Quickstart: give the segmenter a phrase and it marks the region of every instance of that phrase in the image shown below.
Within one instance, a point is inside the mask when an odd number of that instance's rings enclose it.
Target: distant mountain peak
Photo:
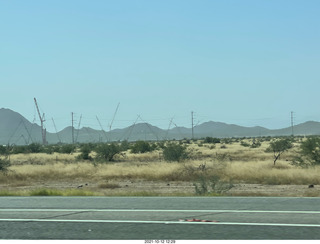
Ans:
[[[53,133],[47,132],[47,139],[49,143],[70,143],[74,140],[77,142],[104,142],[128,140],[128,141],[145,140],[169,140],[176,139],[191,138],[192,134],[192,128],[176,127],[166,130],[161,129],[146,122],[142,122],[134,124],[122,129],[116,129],[109,131],[96,130],[89,127],[84,127],[78,130],[74,128],[74,134],[72,139],[72,127],[68,126],[57,133]],[[0,108],[0,144],[28,144],[34,142],[42,143],[41,130],[39,125],[30,122],[20,114],[12,110],[5,108]],[[220,122],[208,121],[194,127],[194,138],[217,137],[223,138],[230,137],[248,137],[269,136],[292,135],[292,127],[274,130],[267,129],[261,126],[247,127]],[[307,122],[293,126],[294,135],[320,135],[320,123],[315,121],[307,121]]]

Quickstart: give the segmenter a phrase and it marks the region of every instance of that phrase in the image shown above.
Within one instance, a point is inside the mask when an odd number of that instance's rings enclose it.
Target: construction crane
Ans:
[[[114,114],[111,122],[109,127],[109,131],[111,131],[112,126],[117,112],[120,104],[119,102],[117,106]]]
[[[37,109],[38,114],[40,119],[41,125],[42,140],[42,144],[44,145],[47,144],[46,137],[46,129],[44,128],[45,116],[44,112],[42,116],[41,116],[39,108],[37,102],[36,98],[34,98],[35,105]]]
[[[52,117],[52,121],[56,132],[57,138],[58,136],[59,143],[61,143],[61,140],[57,130],[56,125],[53,118]]]
[[[111,134],[113,133],[111,131],[113,123],[118,110],[120,103],[118,103],[118,104],[115,111],[111,122],[109,126],[109,130],[110,138],[112,138]]]
[[[104,135],[106,139],[107,141],[108,139],[107,134],[106,133],[102,126],[102,125],[97,115],[96,118],[99,124]]]

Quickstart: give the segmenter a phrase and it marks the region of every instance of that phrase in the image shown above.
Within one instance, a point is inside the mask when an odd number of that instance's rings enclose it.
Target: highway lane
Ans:
[[[172,239],[177,240],[182,239],[186,240],[199,239],[209,240],[218,239],[268,239],[320,239],[320,198],[284,198],[262,197],[0,197],[0,239],[88,239],[92,240],[105,239],[117,239],[134,240],[159,239],[163,240]],[[187,222],[192,219],[205,220],[210,222]]]

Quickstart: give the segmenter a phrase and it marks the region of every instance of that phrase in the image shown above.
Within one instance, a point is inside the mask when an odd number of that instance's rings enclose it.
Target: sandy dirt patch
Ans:
[[[45,181],[35,182],[28,184],[22,184],[20,185],[0,184],[0,191],[25,191],[42,188],[63,190],[68,189],[78,189],[96,192],[102,195],[114,195],[121,194],[121,195],[137,193],[147,193],[157,195],[190,195],[195,194],[195,189],[193,182],[175,181],[156,181],[134,180],[116,180],[100,182],[88,181],[75,180],[71,181]],[[251,184],[235,184],[232,188],[223,195],[232,196],[272,196],[295,197],[315,197],[320,196],[320,186],[316,185],[310,188],[308,185],[273,185]]]

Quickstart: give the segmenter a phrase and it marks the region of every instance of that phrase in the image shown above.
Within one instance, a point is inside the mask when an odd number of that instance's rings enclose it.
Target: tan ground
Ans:
[[[12,166],[8,175],[0,175],[0,192],[17,192],[21,192],[20,196],[29,194],[25,193],[37,189],[49,189],[87,191],[92,192],[96,195],[109,196],[121,195],[156,196],[160,195],[177,196],[196,195],[193,179],[205,174],[208,178],[218,174],[223,181],[232,181],[235,186],[223,194],[229,196],[267,196],[320,197],[320,166],[305,168],[296,167],[290,164],[292,160],[298,153],[298,142],[295,147],[284,153],[274,166],[273,159],[273,153],[265,152],[270,142],[266,141],[258,148],[243,147],[240,142],[233,142],[232,144],[202,145],[195,143],[187,146],[191,156],[190,160],[182,162],[164,162],[159,151],[140,154],[133,154],[128,151],[113,163],[94,165],[90,162],[76,160],[78,153],[68,155],[55,153],[50,155],[42,153],[34,154],[16,154],[10,156]],[[205,170],[200,169],[200,165],[205,165]],[[308,184],[314,184],[314,188],[309,188]],[[253,142],[246,139],[249,144]]]
[[[91,191],[96,193],[97,195],[108,196],[123,195],[154,196],[182,196],[195,195],[195,188],[192,182],[171,181],[171,182],[150,181],[140,180],[123,180],[119,181],[114,180],[103,183],[99,182],[82,181],[72,182],[56,182],[52,181],[40,182],[36,182],[30,185],[16,186],[10,186],[3,184],[0,185],[0,191],[6,190],[7,191],[27,191],[37,189],[56,189],[60,190],[75,189],[83,191]],[[315,197],[320,196],[320,186],[316,185],[312,188],[307,185],[273,185],[251,184],[234,184],[234,187],[224,194],[222,195],[231,196],[267,196],[300,197]]]

